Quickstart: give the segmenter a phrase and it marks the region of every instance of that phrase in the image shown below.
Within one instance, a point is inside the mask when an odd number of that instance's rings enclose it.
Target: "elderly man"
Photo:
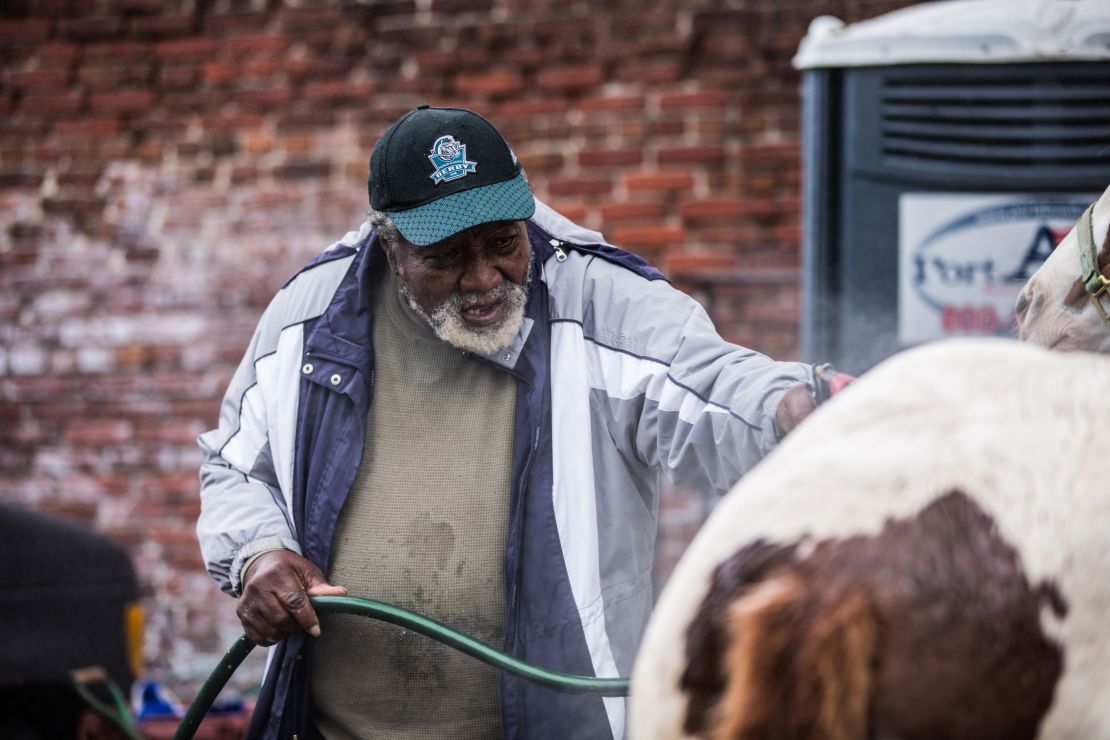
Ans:
[[[239,597],[238,614],[250,639],[275,645],[251,733],[273,737],[504,738],[619,738],[624,736],[624,700],[563,695],[498,673],[425,638],[389,625],[342,617],[317,619],[307,595],[344,593],[396,603],[454,626],[523,659],[563,672],[601,676],[627,675],[652,604],[651,570],[661,478],[723,494],[813,408],[811,366],[778,362],[721,340],[701,306],[669,285],[658,270],[535,201],[514,152],[490,123],[468,110],[419,107],[395,122],[378,141],[370,161],[370,217],[361,229],[331,246],[288,282],[269,305],[224,399],[219,428],[203,435],[202,508],[197,530],[208,569],[226,592]]]

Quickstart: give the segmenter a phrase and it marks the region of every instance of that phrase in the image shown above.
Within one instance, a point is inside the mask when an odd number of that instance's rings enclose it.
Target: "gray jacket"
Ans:
[[[515,375],[518,381],[509,536],[505,562],[507,625],[504,649],[517,657],[563,672],[609,677],[628,676],[652,604],[651,581],[660,487],[664,476],[683,486],[723,494],[779,441],[774,416],[784,391],[796,383],[813,383],[809,365],[779,362],[722,340],[699,303],[675,289],[652,267],[538,203],[527,228],[537,262],[524,324],[513,346],[495,355],[475,358]],[[282,288],[265,312],[223,402],[219,428],[202,435],[202,510],[197,529],[207,568],[225,591],[238,595],[240,566],[254,553],[278,545],[297,551],[327,571],[332,532],[360,461],[367,413],[373,392],[373,350],[370,344],[370,287],[376,270],[388,269],[368,224],[330,247]],[[505,737],[624,737],[624,700],[561,695],[507,676],[501,685]],[[302,637],[276,647],[253,727],[276,735],[296,725],[297,697],[306,697]]]

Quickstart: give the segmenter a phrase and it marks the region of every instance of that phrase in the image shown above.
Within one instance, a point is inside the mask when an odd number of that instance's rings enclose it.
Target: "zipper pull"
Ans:
[[[562,242],[556,239],[551,239],[549,243],[554,248],[556,260],[561,263],[567,260],[568,256],[566,252],[562,247]]]

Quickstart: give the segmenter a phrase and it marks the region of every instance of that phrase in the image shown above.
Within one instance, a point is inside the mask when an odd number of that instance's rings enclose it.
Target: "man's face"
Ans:
[[[430,246],[419,247],[403,242],[387,252],[393,271],[397,274],[403,294],[410,306],[430,324],[440,338],[460,348],[479,354],[489,354],[509,346],[516,335],[522,319],[531,265],[531,250],[524,221],[514,221],[478,225]]]

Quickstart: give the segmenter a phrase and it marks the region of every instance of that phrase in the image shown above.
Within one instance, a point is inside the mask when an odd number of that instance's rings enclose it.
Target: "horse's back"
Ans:
[[[634,740],[681,737],[686,705],[678,683],[687,663],[686,629],[708,593],[715,567],[755,540],[785,545],[877,536],[888,520],[909,519],[952,490],[965,494],[992,519],[1002,539],[1016,548],[1029,583],[1053,583],[1069,604],[1068,616],[1052,627],[1065,647],[1083,646],[1083,653],[1067,653],[1065,674],[1057,689],[1057,701],[1044,726],[1049,735],[1110,732],[1109,674],[1096,686],[1091,679],[1110,658],[1099,628],[1110,605],[1110,549],[1104,533],[1110,513],[1110,488],[1100,478],[1099,464],[1110,444],[1104,432],[1110,413],[1110,357],[1080,354],[1063,355],[1002,340],[941,342],[904,353],[880,365],[811,417],[722,500],[677,567],[662,594],[644,640],[634,674],[631,729]]]

